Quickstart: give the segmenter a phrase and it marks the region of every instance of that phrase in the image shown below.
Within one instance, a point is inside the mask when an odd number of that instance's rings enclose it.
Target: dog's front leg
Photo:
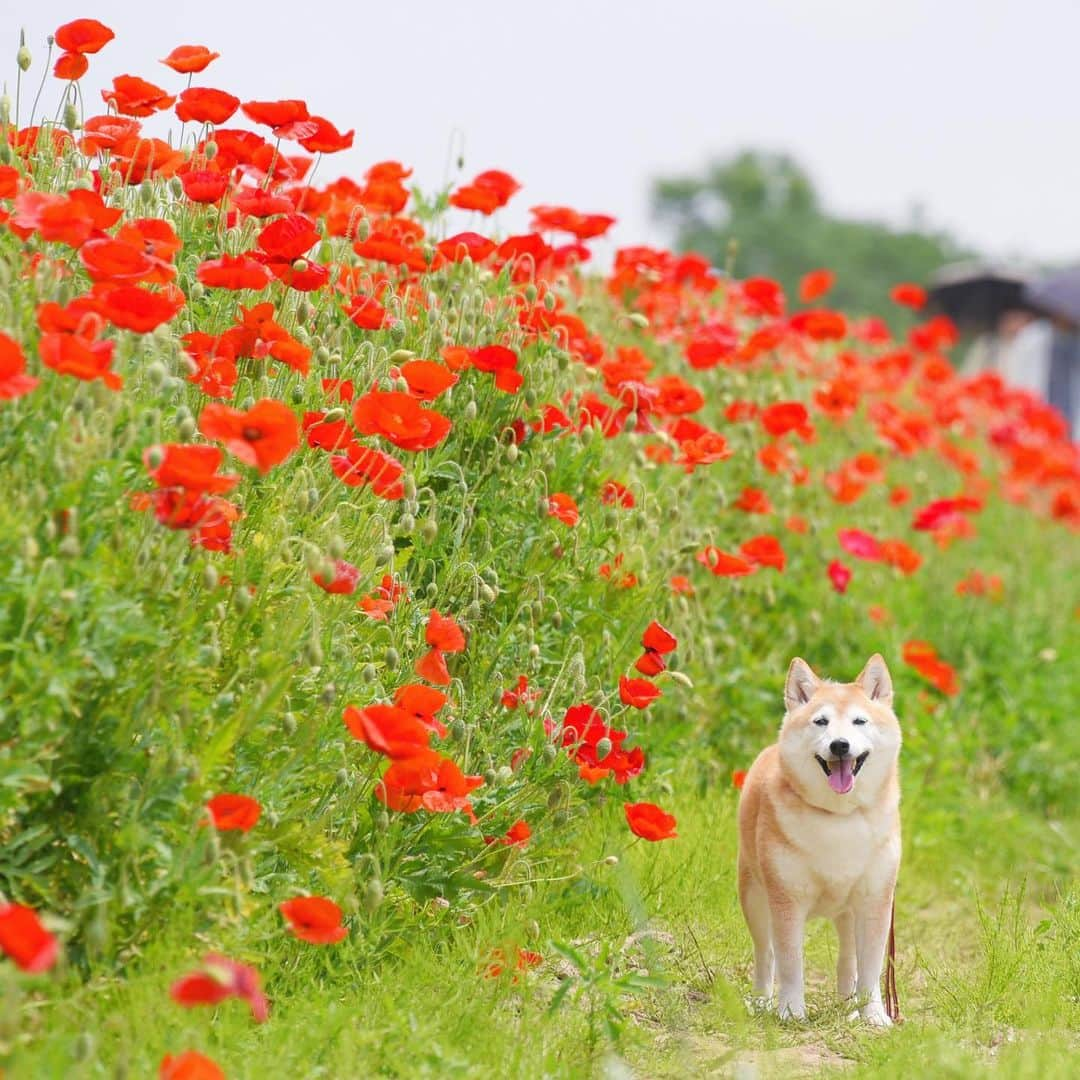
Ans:
[[[868,901],[864,907],[856,910],[855,929],[857,956],[857,994],[861,1004],[859,1013],[863,1020],[874,1026],[886,1027],[892,1025],[883,1004],[881,993],[881,977],[891,918],[893,891],[891,886],[887,893],[879,894]]]
[[[773,941],[779,985],[778,1000],[778,1014],[781,1019],[804,1020],[806,1015],[805,1005],[803,959],[803,943],[806,915],[800,907],[786,898],[770,902],[770,911],[773,933]]]

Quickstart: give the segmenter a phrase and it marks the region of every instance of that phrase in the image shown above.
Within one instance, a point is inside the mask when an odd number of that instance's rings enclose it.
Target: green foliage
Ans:
[[[814,269],[829,268],[838,278],[825,303],[855,314],[880,314],[887,309],[890,286],[905,281],[924,283],[935,269],[966,254],[950,236],[914,222],[903,228],[839,217],[825,209],[810,176],[790,155],[748,150],[710,164],[700,177],[663,177],[654,183],[652,202],[656,218],[672,226],[678,248],[702,253],[716,266],[730,268],[741,277],[764,276],[780,281],[789,297],[795,297],[801,276]],[[904,317],[894,312],[890,321],[901,322]]]

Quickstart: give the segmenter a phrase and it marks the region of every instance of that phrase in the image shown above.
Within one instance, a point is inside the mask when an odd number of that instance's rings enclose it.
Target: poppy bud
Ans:
[[[395,550],[392,544],[387,544],[379,549],[376,554],[378,562],[383,565],[389,565],[393,562],[395,554]]]
[[[550,763],[554,761],[557,755],[557,749],[552,743],[548,743],[544,746],[543,753],[544,760]]]
[[[220,623],[226,619],[228,612],[226,604],[223,602],[217,602],[214,607],[214,611],[215,619]]]
[[[315,635],[312,635],[305,644],[304,651],[304,656],[310,665],[314,667],[321,666],[323,659],[323,651],[320,643]]]
[[[394,365],[402,363],[415,357],[416,353],[412,350],[405,348],[400,348],[393,351],[388,358],[390,363]]]
[[[411,500],[415,498],[417,493],[415,478],[411,474],[404,476],[403,483],[403,492],[406,499]]]
[[[25,72],[30,68],[32,61],[31,53],[25,43],[25,31],[20,31],[20,44],[16,56],[17,64],[21,71]]]
[[[63,123],[65,128],[70,131],[76,130],[79,126],[79,118],[78,111],[74,103],[69,100],[65,104],[63,112]]]
[[[215,566],[208,564],[203,569],[202,578],[203,586],[208,590],[213,590],[219,585],[219,573]]]
[[[327,548],[328,552],[333,559],[343,559],[347,549],[345,541],[339,534],[335,534],[330,538]]]
[[[196,428],[196,423],[193,417],[189,415],[177,424],[177,431],[180,438],[185,440],[189,439],[195,434]]]
[[[550,291],[545,294],[543,302],[546,309],[550,312],[555,309],[557,300],[555,294]]]
[[[336,686],[332,683],[327,683],[320,692],[320,702],[324,705],[328,706],[332,704],[336,697]]]
[[[438,584],[434,581],[430,581],[425,588],[426,595],[431,599],[433,599],[437,596],[439,591]]]
[[[429,518],[422,523],[420,530],[420,534],[423,541],[427,544],[433,544],[437,538],[438,532],[437,524],[433,519]]]
[[[383,658],[384,665],[391,671],[396,670],[400,665],[401,660],[400,655],[394,647],[390,646],[385,650]]]
[[[405,324],[400,320],[395,319],[391,321],[388,329],[392,341],[396,343],[402,342],[405,338],[407,331]]]
[[[314,359],[317,365],[325,365],[329,362],[331,354],[329,349],[324,345],[319,345],[315,350],[314,355]],[[305,317],[310,318],[310,315],[302,315],[298,312],[301,318]]]
[[[459,717],[454,717],[448,726],[452,738],[456,741],[463,741],[467,733],[467,729],[463,720]]]
[[[410,514],[407,513],[402,515],[399,521],[399,530],[404,534],[411,534],[414,530],[416,525],[415,518]]]
[[[159,446],[155,445],[148,450],[146,456],[146,463],[150,470],[156,470],[160,467],[164,460],[164,450]]]
[[[512,778],[513,772],[509,765],[502,765],[496,772],[496,783],[501,786],[509,782]]]
[[[305,395],[303,385],[295,385],[290,392],[290,398],[293,404],[300,404],[304,401]]]
[[[215,667],[221,662],[221,653],[219,648],[213,644],[201,646],[198,652],[198,660],[201,666],[208,667]]]
[[[631,312],[628,317],[629,321],[638,328],[647,329],[650,325],[647,316],[639,312]]]
[[[60,556],[67,558],[76,558],[80,553],[81,549],[77,538],[71,534],[63,538],[58,546],[58,552]]]
[[[466,405],[463,411],[463,419],[467,421],[472,421],[476,419],[477,415],[477,406],[475,401],[469,401]]]
[[[361,241],[366,241],[370,234],[371,226],[368,218],[361,218],[356,227],[356,238]]]
[[[515,443],[511,443],[506,446],[504,451],[506,459],[509,464],[514,464],[517,460],[519,456],[519,449]]]
[[[344,768],[340,768],[335,775],[335,783],[339,786],[344,786],[348,784],[350,777],[348,770]]]
[[[638,425],[638,419],[636,413],[631,412],[626,416],[623,427],[624,432],[629,434],[635,431]]]
[[[600,762],[610,754],[613,746],[611,739],[607,737],[602,737],[597,743],[595,748],[596,758]]]
[[[569,821],[569,815],[566,810],[559,809],[552,815],[552,822],[555,827],[560,829],[566,826]]]
[[[376,830],[381,833],[385,833],[389,827],[389,814],[384,810],[380,810],[373,816],[373,823]]]
[[[251,608],[253,604],[253,599],[251,594],[247,588],[239,588],[234,594],[233,601],[236,607],[241,614],[247,613]]]
[[[141,201],[148,205],[154,202],[155,198],[155,190],[153,182],[148,179],[141,181],[139,188],[139,196]]]
[[[244,411],[249,411],[255,407],[255,400],[253,396],[249,394],[243,400],[240,404],[240,409]]]
[[[13,153],[9,143],[5,140],[0,143],[0,163],[7,165],[11,163],[13,159]],[[7,120],[1,123],[6,124]]]
[[[297,717],[290,711],[284,714],[282,725],[283,730],[286,735],[294,735],[298,726]]]
[[[496,772],[494,768],[489,768],[484,771],[483,775],[484,783],[487,785],[491,786],[495,784],[497,776]]]
[[[551,616],[551,622],[553,627],[557,629],[561,628],[563,621],[562,613],[558,610],[554,610]]]
[[[536,286],[533,282],[529,282],[524,289],[524,294],[526,299],[530,304],[536,301],[538,293]]]
[[[318,504],[320,496],[319,489],[313,486],[307,490],[308,500],[311,507],[313,508]]]
[[[218,144],[213,140],[208,140],[204,143],[203,150],[203,154],[208,162],[213,160],[216,156],[218,152]]]
[[[23,557],[26,562],[31,563],[36,561],[40,553],[39,545],[33,536],[26,536],[23,541],[22,550]]]
[[[497,594],[489,585],[485,584],[480,587],[480,594],[484,601],[489,604],[495,601]]]
[[[219,694],[216,698],[214,704],[215,708],[224,709],[230,709],[235,702],[235,695],[231,692],[226,691]]]
[[[147,380],[154,388],[160,388],[163,384],[167,375],[166,367],[157,360],[147,366],[146,371]]]
[[[372,914],[380,907],[384,899],[384,890],[382,882],[377,878],[372,878],[365,885],[362,896],[361,903],[365,912]]]
[[[294,260],[291,265],[292,270],[297,273],[305,273],[309,268],[308,260],[302,257]]]
[[[603,861],[605,865],[610,866],[614,866],[618,864],[620,860],[617,855],[612,854],[605,857]]]
[[[0,98],[0,125],[7,125],[10,123],[11,111],[11,99],[6,90]]]
[[[408,381],[402,376],[400,376],[393,381],[392,389],[400,393],[408,393],[409,387]]]

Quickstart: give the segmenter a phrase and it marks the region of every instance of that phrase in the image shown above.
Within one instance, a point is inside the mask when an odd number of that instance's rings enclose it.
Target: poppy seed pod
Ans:
[[[382,882],[377,878],[372,878],[365,885],[361,900],[362,907],[366,913],[372,914],[382,905],[384,898],[384,888]],[[383,812],[382,816],[387,818],[388,826],[388,816]]]
[[[598,761],[603,761],[611,752],[613,745],[612,740],[606,736],[599,739],[596,744],[595,751],[596,757]]]
[[[496,783],[497,775],[495,768],[489,768],[484,771],[483,775],[484,783],[489,786],[492,786]]]
[[[298,725],[297,719],[292,712],[286,712],[283,717],[282,726],[284,733],[291,736],[296,732]]]
[[[386,648],[383,657],[384,664],[389,670],[394,671],[400,666],[401,660],[400,653],[393,647],[391,646]]]
[[[208,162],[213,160],[216,156],[218,152],[218,144],[213,140],[207,140],[203,147],[203,154]]]
[[[65,103],[63,114],[63,123],[65,128],[69,131],[75,131],[79,126],[79,117],[77,108],[73,102],[69,101]]]

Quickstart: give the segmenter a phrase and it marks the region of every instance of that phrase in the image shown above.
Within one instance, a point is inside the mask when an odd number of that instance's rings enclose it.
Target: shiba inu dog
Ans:
[[[805,920],[819,916],[833,919],[839,938],[837,976],[840,998],[857,1000],[859,1015],[870,1024],[887,1027],[891,1022],[882,1001],[880,985],[901,850],[900,837],[898,763],[902,732],[892,708],[893,686],[885,660],[875,653],[854,683],[842,684],[820,679],[801,658],[792,659],[785,686],[786,711],[777,743],[762,751],[746,775],[739,807],[739,897],[754,945],[754,994],[771,1002],[775,970],[779,986],[777,1005],[781,1018],[805,1019],[803,947]]]

